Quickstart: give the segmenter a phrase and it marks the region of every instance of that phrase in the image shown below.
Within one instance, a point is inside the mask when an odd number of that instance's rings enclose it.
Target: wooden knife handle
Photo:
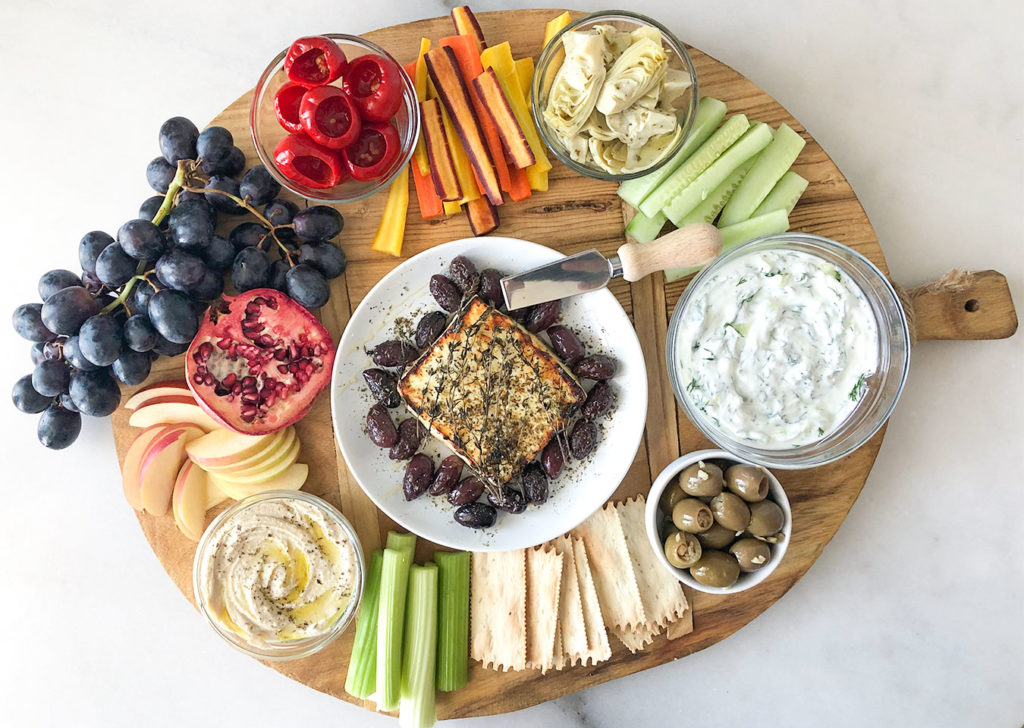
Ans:
[[[717,256],[722,250],[721,236],[717,228],[707,223],[696,223],[674,230],[650,243],[626,243],[618,249],[623,278],[628,281],[635,282],[654,272],[670,269],[703,265]]]
[[[988,270],[977,272],[952,271],[941,279],[906,291],[912,310],[907,312],[918,341],[929,340],[986,340],[1006,338],[1013,335],[1017,328],[1017,317],[1006,278],[997,271]]]

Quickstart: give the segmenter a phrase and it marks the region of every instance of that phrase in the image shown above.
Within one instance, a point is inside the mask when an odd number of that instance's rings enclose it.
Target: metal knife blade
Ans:
[[[621,274],[622,270],[617,256],[607,258],[594,248],[519,274],[502,278],[501,286],[507,309],[513,310],[568,297],[604,288],[612,278]]]

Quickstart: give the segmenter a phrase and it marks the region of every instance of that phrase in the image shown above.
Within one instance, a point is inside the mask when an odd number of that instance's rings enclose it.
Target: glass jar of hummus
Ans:
[[[193,572],[193,585],[197,606],[217,632],[234,647],[263,660],[286,660],[307,656],[325,647],[345,630],[355,613],[362,594],[364,575],[363,553],[353,527],[338,510],[317,496],[295,491],[271,491],[241,500],[220,514],[205,532],[197,548]]]

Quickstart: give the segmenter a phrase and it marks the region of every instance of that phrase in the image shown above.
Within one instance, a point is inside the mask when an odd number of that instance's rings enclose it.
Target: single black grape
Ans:
[[[270,259],[263,250],[253,247],[247,247],[240,250],[237,254],[232,265],[231,278],[236,289],[241,292],[265,286],[269,278],[270,266]]]
[[[120,355],[122,346],[122,324],[115,316],[98,314],[84,321],[78,335],[78,344],[82,354],[86,359],[98,367],[110,366]]]
[[[246,162],[244,153],[237,147],[232,147],[227,158],[218,164],[213,164],[206,160],[202,160],[201,167],[203,173],[209,176],[218,175],[225,175],[231,177],[235,177],[245,168]]]
[[[64,288],[75,286],[82,286],[82,281],[79,276],[70,271],[62,269],[55,269],[43,274],[38,283],[38,292],[41,300],[45,301],[54,293]]]
[[[203,260],[179,248],[175,248],[160,257],[157,261],[155,267],[156,275],[159,281],[169,288],[181,291],[187,291],[201,282],[207,270],[206,266]]]
[[[253,206],[258,206],[270,202],[281,192],[281,185],[264,166],[258,165],[245,172],[239,185],[240,197]]]
[[[68,287],[55,293],[42,305],[41,318],[43,325],[53,333],[61,335],[71,335],[76,334],[85,320],[99,312],[100,306],[84,287]]]
[[[289,296],[308,309],[319,308],[326,304],[331,293],[326,279],[318,270],[307,264],[300,263],[286,273],[286,292]]]
[[[199,329],[199,317],[191,298],[183,292],[168,289],[156,292],[149,301],[148,314],[151,321],[159,334],[171,342],[179,344],[189,344]]]
[[[165,287],[157,281],[151,281],[147,279],[138,281],[133,287],[129,300],[129,307],[133,314],[147,314],[149,301],[157,290],[163,290]]]
[[[92,231],[84,235],[79,244],[79,260],[82,270],[88,273],[95,273],[97,260],[100,254],[106,247],[114,242],[114,239],[106,233],[101,231]]]
[[[35,414],[42,412],[51,404],[53,398],[43,395],[36,391],[32,384],[32,374],[21,377],[15,384],[12,391],[12,400],[16,408],[24,413]]]
[[[33,366],[44,360],[46,356],[45,350],[46,342],[34,342],[30,349],[30,356]]]
[[[166,193],[177,172],[177,166],[170,163],[162,157],[156,157],[148,163],[146,170],[146,178],[148,183],[154,191],[162,194]]]
[[[30,341],[37,342],[43,342],[55,339],[57,334],[52,331],[43,323],[42,314],[44,304],[36,303],[28,303],[17,307],[12,315],[12,325],[18,335]]]
[[[61,406],[68,411],[78,413],[79,411],[78,407],[73,402],[69,393],[62,393],[57,399],[57,400]]]
[[[202,130],[197,139],[196,148],[199,158],[214,165],[221,165],[227,160],[234,145],[232,133],[225,128],[218,126],[212,126]]]
[[[218,297],[223,293],[224,285],[223,276],[221,271],[217,271],[207,268],[201,281],[185,291],[198,301],[210,301]]]
[[[156,344],[153,349],[153,352],[161,356],[172,357],[184,353],[188,348],[190,343],[179,343],[171,342],[160,335]]]
[[[205,203],[205,194],[201,192],[194,192],[184,189],[178,191],[175,197],[175,204],[180,204],[187,201],[194,200],[199,200]]]
[[[301,211],[294,216],[293,221],[295,232],[300,238],[306,241],[322,241],[332,239],[340,233],[344,225],[344,218],[338,211],[331,207],[323,205],[316,205]]]
[[[344,252],[337,246],[330,242],[310,242],[302,245],[300,249],[300,262],[311,265],[329,279],[337,278],[345,271],[347,264],[347,259]]]
[[[158,140],[161,153],[166,161],[173,165],[183,159],[196,159],[196,142],[199,135],[197,127],[189,120],[183,117],[174,117],[164,122],[160,127]]]
[[[143,383],[150,373],[152,358],[150,352],[136,352],[129,349],[123,351],[118,359],[113,362],[111,370],[116,379],[125,385],[132,386]]]
[[[153,220],[162,206],[165,199],[164,195],[155,195],[146,199],[139,208],[139,219]],[[161,229],[167,226],[166,217],[160,225]]]
[[[168,226],[170,238],[175,245],[187,249],[191,252],[201,253],[207,250],[213,237],[216,224],[216,213],[204,199],[190,199],[181,202],[174,208],[168,217]]]
[[[123,327],[123,340],[128,348],[137,352],[147,352],[153,349],[158,339],[158,335],[149,318],[143,314],[135,314],[127,319]]]
[[[290,224],[298,211],[298,207],[290,201],[282,199],[276,199],[267,204],[263,211],[264,216],[272,225],[277,226]]]
[[[266,286],[283,292],[287,289],[286,277],[287,273],[291,268],[286,261],[282,259],[274,260],[271,265]]]
[[[239,198],[239,183],[234,179],[225,175],[213,175],[205,187],[205,199],[218,211],[238,215],[245,214],[246,210],[225,194],[219,194],[216,190]]]
[[[53,398],[68,390],[71,372],[64,361],[44,360],[37,365],[31,376],[32,386],[39,394]]]
[[[113,413],[120,404],[120,388],[108,369],[104,368],[88,372],[78,371],[72,373],[69,392],[72,401],[81,413],[96,417],[104,417]]]
[[[236,252],[235,247],[226,239],[220,236],[214,235],[204,254],[204,258],[209,268],[218,271],[224,271],[232,265]]]
[[[243,222],[233,228],[229,236],[229,239],[236,251],[240,250],[247,247],[261,247],[267,250],[269,239],[269,230],[261,224],[254,222]]]
[[[101,252],[96,265],[96,275],[104,284],[112,288],[120,287],[128,281],[136,272],[138,261],[124,251],[120,244],[115,243],[109,246]]]
[[[73,368],[84,371],[90,371],[99,368],[86,358],[82,352],[79,341],[79,336],[72,336],[65,340],[62,349],[63,359]]]
[[[117,240],[124,252],[138,261],[149,261],[158,259],[168,248],[168,242],[164,235],[155,224],[148,220],[136,219],[124,223],[118,231]]]
[[[62,449],[67,447],[75,441],[80,433],[82,424],[80,414],[63,408],[54,403],[44,411],[40,417],[37,428],[37,435],[40,442],[46,447],[52,449]]]

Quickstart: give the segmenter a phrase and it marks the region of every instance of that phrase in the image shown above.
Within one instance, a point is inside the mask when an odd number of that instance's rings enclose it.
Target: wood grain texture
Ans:
[[[941,280],[914,288],[910,293],[913,306],[917,340],[980,340],[1008,338],[1016,332],[1018,322],[1006,277],[996,271],[988,270],[969,274],[965,284],[956,286],[943,285]]]
[[[500,674],[471,663],[469,686],[455,693],[439,693],[437,708],[441,719],[512,711],[674,660],[726,638],[773,604],[806,572],[838,529],[865,482],[882,440],[883,433],[843,461],[811,471],[778,473],[793,505],[793,539],[784,562],[764,584],[728,598],[691,593],[695,631],[672,641],[661,635],[644,651],[633,656],[617,641],[611,659],[597,666],[577,667],[541,676],[538,670]],[[693,49],[702,94],[723,99],[731,110],[775,125],[785,121],[808,141],[794,169],[810,181],[809,189],[791,217],[793,229],[825,235],[856,248],[884,270],[885,262],[875,234],[851,187],[828,156],[789,113],[762,90],[723,63]],[[647,492],[654,475],[679,454],[709,445],[677,407],[667,381],[664,347],[667,321],[686,281],[666,285],[657,274],[632,285],[616,280],[610,288],[634,320],[646,358],[650,395],[646,437],[614,499]],[[610,255],[624,242],[623,211],[613,185],[576,176],[557,163],[550,175],[550,190],[520,203],[507,203],[500,208],[501,234],[545,244],[568,254],[594,247]],[[323,395],[296,428],[304,446],[301,461],[312,465],[306,489],[337,505],[353,523],[367,552],[379,546],[392,521],[377,510],[348,472],[334,444],[329,398]],[[332,282],[332,298],[319,315],[337,341],[351,311],[381,277],[401,261],[369,250],[386,196],[379,196],[340,207],[347,221],[340,240],[350,262],[346,274]],[[315,656],[271,667],[313,688],[354,703],[343,688],[353,632],[351,628],[339,640]],[[139,515],[140,525],[165,569],[187,598],[192,599],[191,571],[194,545],[178,533],[172,519]],[[545,22],[562,11],[536,10],[479,14],[485,37],[511,41],[515,57],[538,56]],[[421,36],[435,39],[453,33],[449,18],[437,18],[374,31],[366,36],[388,49],[401,63],[413,59]],[[411,203],[403,260],[444,241],[470,236],[464,215],[425,222]],[[213,121],[230,129],[251,163],[256,159],[246,127],[251,94],[245,94]],[[112,419],[119,458],[135,435],[122,408]],[[157,361],[151,381],[183,377],[182,358]],[[416,560],[428,559],[434,548],[421,540]],[[362,418],[362,411],[342,415]]]

